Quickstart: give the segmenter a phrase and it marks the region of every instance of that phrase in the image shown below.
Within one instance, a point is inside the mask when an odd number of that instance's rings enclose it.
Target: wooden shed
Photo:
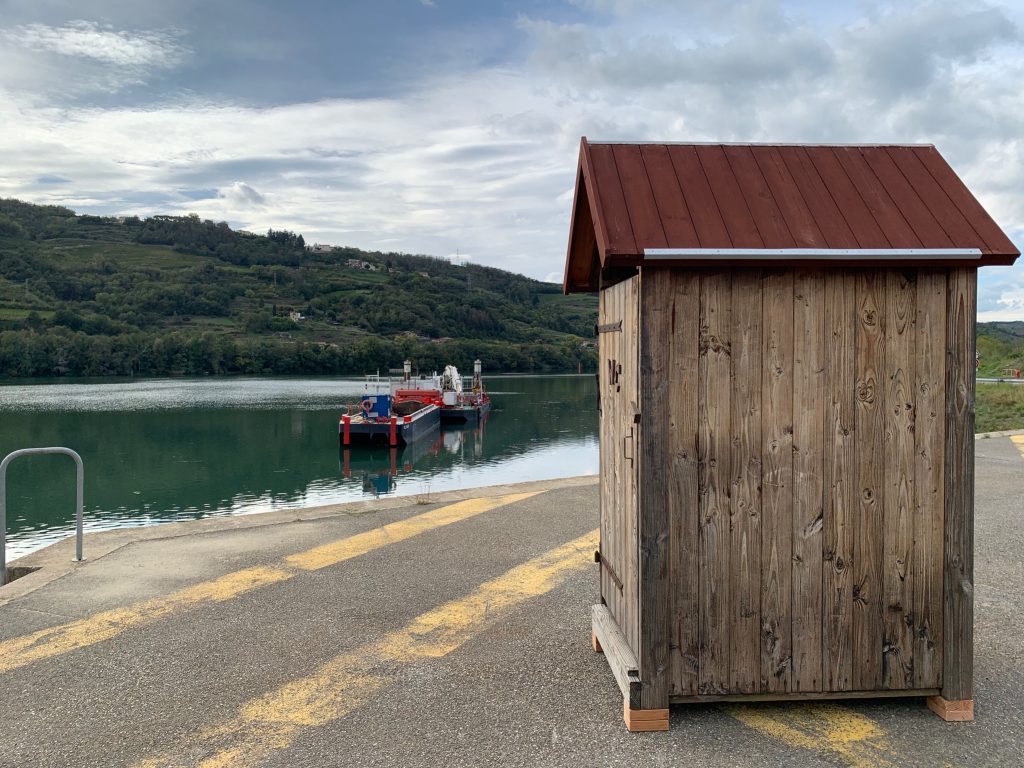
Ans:
[[[565,291],[599,291],[601,604],[593,607],[594,649],[603,650],[624,696],[624,716],[630,730],[667,730],[670,703],[922,695],[944,719],[972,719],[974,367],[977,267],[1013,264],[1018,251],[932,145],[597,144],[582,139],[564,284]]]

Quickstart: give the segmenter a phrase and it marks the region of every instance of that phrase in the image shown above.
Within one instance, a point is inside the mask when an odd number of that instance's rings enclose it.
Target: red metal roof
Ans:
[[[1011,264],[1020,253],[932,145],[630,144],[589,142],[582,138],[564,287],[566,292],[597,290],[600,270],[643,264],[645,249],[979,249],[982,255],[971,262],[975,266]]]

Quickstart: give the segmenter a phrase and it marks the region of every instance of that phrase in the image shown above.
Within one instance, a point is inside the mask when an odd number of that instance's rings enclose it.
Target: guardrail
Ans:
[[[0,586],[7,583],[6,551],[6,475],[8,466],[13,460],[22,456],[44,454],[66,454],[75,460],[77,473],[76,504],[76,561],[83,561],[83,518],[84,496],[84,464],[79,454],[73,450],[65,447],[43,447],[16,450],[5,457],[0,463]]]

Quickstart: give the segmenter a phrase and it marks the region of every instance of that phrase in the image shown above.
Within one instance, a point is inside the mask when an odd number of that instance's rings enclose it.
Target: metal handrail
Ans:
[[[43,447],[16,450],[5,457],[0,463],[0,586],[7,584],[6,551],[6,475],[8,465],[15,459],[21,456],[43,454],[61,454],[69,456],[75,460],[77,477],[76,494],[76,561],[83,561],[83,519],[84,497],[84,464],[79,454],[73,450],[65,447]]]

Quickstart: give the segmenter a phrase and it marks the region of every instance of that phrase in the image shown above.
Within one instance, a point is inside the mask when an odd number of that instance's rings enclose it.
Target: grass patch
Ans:
[[[978,382],[976,392],[976,432],[980,433],[1005,430],[1024,429],[1024,385]]]
[[[34,311],[40,318],[49,320],[54,316],[55,312],[51,310],[38,310],[18,308],[6,308],[0,307],[0,320],[24,320]]]

